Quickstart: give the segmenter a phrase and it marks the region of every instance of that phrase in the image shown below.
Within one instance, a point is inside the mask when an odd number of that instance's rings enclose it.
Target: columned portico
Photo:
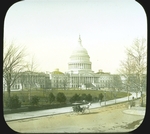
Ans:
[[[91,63],[69,63],[68,66],[69,71],[70,70],[79,69],[87,70],[91,70]]]

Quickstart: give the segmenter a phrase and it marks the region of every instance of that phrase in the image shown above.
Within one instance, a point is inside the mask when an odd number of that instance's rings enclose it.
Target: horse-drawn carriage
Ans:
[[[74,106],[71,108],[73,108],[73,112],[79,113],[80,112],[84,113],[86,109],[89,110],[90,113],[89,106],[90,108],[91,103],[88,104],[81,107],[81,104],[83,103],[73,103]]]
[[[82,104],[80,103],[73,103],[74,106],[72,107],[74,112],[78,112],[76,113],[81,112],[83,113],[83,109],[80,105]]]

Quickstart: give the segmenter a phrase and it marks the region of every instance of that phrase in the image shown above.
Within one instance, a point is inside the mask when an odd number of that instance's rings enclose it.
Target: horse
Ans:
[[[88,110],[90,114],[90,109],[89,108],[91,105],[91,103],[86,104],[88,105],[82,107],[83,111],[82,111],[84,114],[85,110]]]

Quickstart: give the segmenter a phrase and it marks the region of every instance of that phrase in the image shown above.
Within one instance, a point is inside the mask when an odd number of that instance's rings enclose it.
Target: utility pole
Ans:
[[[106,88],[105,90],[105,107],[106,105]]]

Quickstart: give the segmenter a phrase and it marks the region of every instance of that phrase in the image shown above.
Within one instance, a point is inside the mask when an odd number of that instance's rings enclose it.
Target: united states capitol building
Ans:
[[[78,45],[73,51],[71,55],[70,56],[68,64],[68,68],[67,72],[64,73],[57,69],[50,73],[51,87],[51,88],[55,88],[74,89],[94,89],[109,88],[113,86],[114,77],[121,80],[119,76],[120,75],[113,75],[108,72],[104,72],[101,70],[100,70],[96,73],[95,74],[93,70],[92,72],[92,62],[90,61],[90,57],[87,51],[82,44],[82,41],[79,35]]]
[[[81,39],[79,35],[78,44],[78,45],[73,51],[69,58],[68,66],[68,70],[65,72],[61,72],[58,68],[51,72],[43,73],[45,72],[33,72],[29,71],[23,72],[20,75],[20,76],[15,82],[11,88],[11,90],[18,91],[26,89],[62,89],[66,90],[73,89],[79,89],[84,90],[93,89],[102,89],[111,88],[115,86],[114,84],[117,83],[117,84],[122,83],[119,75],[110,74],[109,72],[104,72],[101,70],[95,73],[92,70],[92,62],[90,61],[90,57],[86,49],[83,47]],[[6,89],[6,85],[4,81],[3,86],[5,91]]]

